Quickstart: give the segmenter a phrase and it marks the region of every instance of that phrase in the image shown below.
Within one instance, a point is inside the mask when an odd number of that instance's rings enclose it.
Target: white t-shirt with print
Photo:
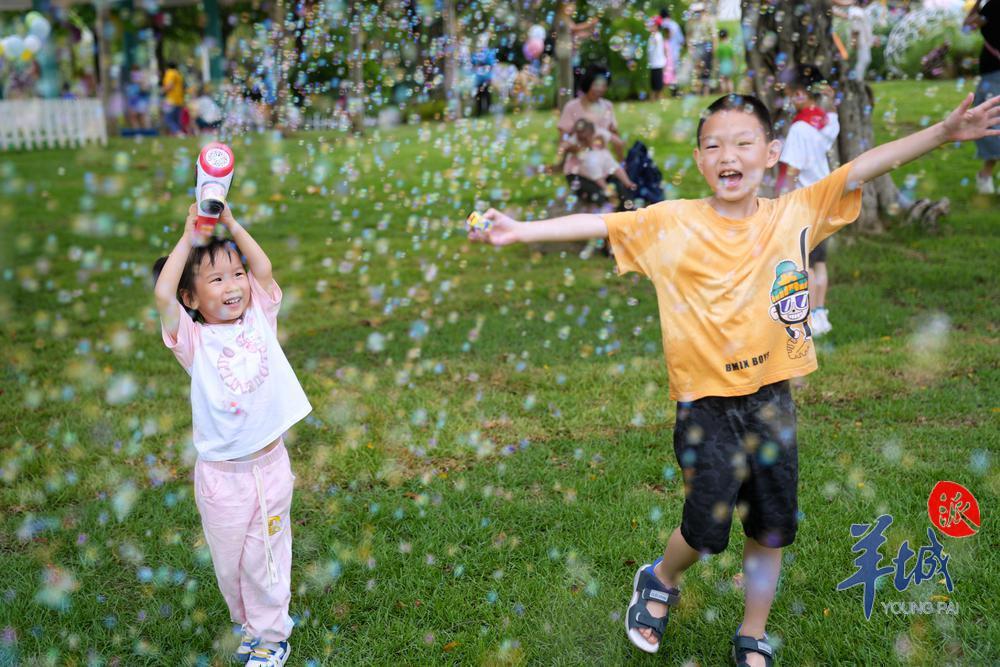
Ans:
[[[183,307],[179,308],[179,325],[176,338],[162,330],[163,341],[191,377],[191,396],[194,444],[201,458],[208,461],[232,460],[262,449],[307,415],[312,409],[277,340],[277,317],[282,295],[276,282],[272,288],[273,297],[265,291],[252,274],[248,273],[250,288],[250,302],[241,319],[231,324],[207,324],[194,322]]]
[[[664,40],[662,34],[658,31],[651,33],[648,41],[647,50],[647,55],[648,67],[651,69],[663,69],[666,65],[666,56],[664,48]]]
[[[822,179],[830,173],[827,153],[831,148],[839,132],[839,120],[836,113],[827,113],[827,123],[821,131],[804,121],[797,121],[793,123],[783,145],[780,161],[799,171],[797,187],[806,187]]]
[[[614,173],[618,169],[619,165],[608,149],[597,149],[591,148],[583,151],[578,154],[580,163],[578,174],[587,178],[593,181],[597,181],[605,178]]]

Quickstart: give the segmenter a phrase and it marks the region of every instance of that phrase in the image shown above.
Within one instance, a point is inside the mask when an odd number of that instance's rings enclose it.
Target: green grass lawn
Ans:
[[[673,406],[668,399],[653,286],[632,276],[618,279],[607,259],[471,246],[464,239],[464,217],[479,200],[536,218],[552,207],[561,181],[527,173],[554,156],[555,115],[538,113],[487,121],[404,127],[355,139],[315,132],[281,139],[259,134],[232,141],[239,167],[231,198],[238,216],[267,250],[284,293],[282,344],[315,409],[287,438],[295,473],[292,664],[724,664],[743,606],[735,583],[743,540],[737,521],[728,551],[689,570],[660,655],[648,658],[626,642],[622,618],[636,564],[653,559],[680,518],[683,491],[672,447]],[[160,341],[148,270],[176,242],[189,203],[196,140],[113,141],[107,148],[0,155],[0,335],[4,340],[0,410],[0,559],[0,664],[95,665],[222,664],[235,643],[193,505],[188,377]],[[995,524],[1000,386],[997,340],[1000,200],[975,196],[973,146],[948,147],[897,172],[921,196],[950,196],[954,210],[937,235],[902,227],[878,237],[838,234],[830,257],[832,334],[819,342],[820,370],[798,383],[801,528],[785,564],[769,627],[783,665],[984,665],[1000,663],[1000,540]],[[963,483],[978,497],[985,517],[981,534],[967,539],[944,538],[958,614],[901,615],[884,612],[880,602],[922,602],[947,592],[935,579],[899,593],[883,579],[870,622],[864,619],[860,589],[834,590],[853,570],[849,524],[894,515],[883,557],[891,559],[904,539],[915,549],[927,543],[927,494],[943,478]],[[618,106],[619,125],[652,146],[674,196],[699,197],[706,192],[689,154],[694,123],[706,99]],[[875,115],[880,141],[940,119],[972,84],[908,82],[878,85]]]

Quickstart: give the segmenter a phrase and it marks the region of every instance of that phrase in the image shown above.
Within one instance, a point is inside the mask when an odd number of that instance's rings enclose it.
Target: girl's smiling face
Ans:
[[[724,110],[714,113],[705,120],[701,133],[699,146],[694,152],[694,157],[699,170],[712,190],[716,198],[728,203],[737,203],[756,197],[766,169],[773,167],[780,157],[780,142],[768,139],[761,122],[754,114],[739,110]]]
[[[207,324],[229,324],[241,318],[249,303],[250,293],[248,276],[239,256],[234,249],[227,248],[214,254],[206,253],[202,258],[194,277],[192,290],[183,294],[184,302],[187,307],[198,311]]]

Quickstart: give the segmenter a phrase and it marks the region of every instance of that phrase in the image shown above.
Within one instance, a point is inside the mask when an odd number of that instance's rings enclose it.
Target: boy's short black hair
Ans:
[[[699,146],[703,127],[708,118],[718,112],[734,110],[750,113],[756,117],[764,130],[768,142],[774,139],[774,131],[770,112],[764,103],[757,96],[749,95],[729,94],[718,99],[708,106],[701,116],[698,123],[696,139]]]
[[[728,37],[728,31],[725,29],[720,29],[719,34],[719,38],[722,39],[727,39]]]
[[[246,269],[246,263],[237,245],[232,240],[213,237],[206,245],[194,247],[190,251],[178,284],[176,295],[178,301],[195,321],[203,321],[199,311],[188,308],[183,299],[184,294],[192,294],[194,290],[194,280],[203,260],[207,256],[210,262],[214,266],[215,259],[220,251],[235,252],[241,263]],[[152,267],[153,286],[155,286],[168,257],[159,257]]]

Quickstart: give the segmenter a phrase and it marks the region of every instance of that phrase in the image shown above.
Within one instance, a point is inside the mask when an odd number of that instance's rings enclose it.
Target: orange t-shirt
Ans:
[[[740,220],[721,217],[706,200],[669,200],[635,211],[604,215],[620,274],[636,271],[652,279],[656,290],[672,400],[690,401],[706,396],[735,396],[751,394],[764,385],[813,372],[818,367],[809,325],[808,254],[819,242],[858,218],[861,208],[861,188],[845,193],[850,164],[846,164],[816,183],[774,199],[758,198],[758,211]]]

